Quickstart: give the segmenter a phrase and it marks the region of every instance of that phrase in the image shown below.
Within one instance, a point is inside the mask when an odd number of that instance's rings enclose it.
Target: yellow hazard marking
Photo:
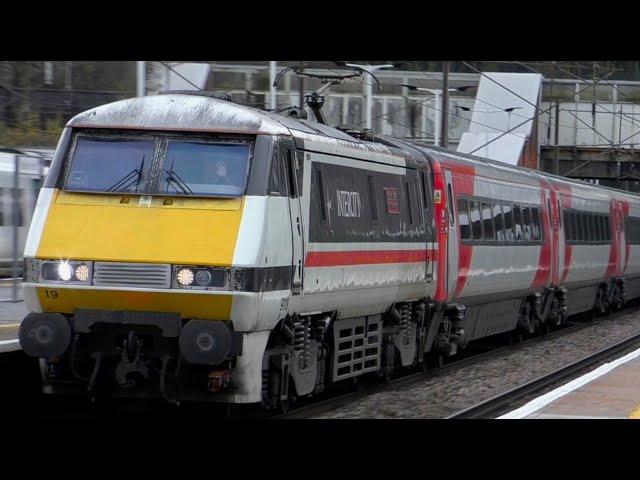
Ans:
[[[20,323],[13,323],[11,324],[0,324],[0,328],[12,328],[19,327],[20,325]]]
[[[197,318],[207,320],[229,320],[233,301],[232,295],[219,295],[134,291],[112,290],[70,289],[56,289],[54,285],[46,287],[37,287],[37,294],[43,311],[71,314],[77,309],[125,310],[132,311],[173,312],[181,313],[183,318]]]
[[[129,202],[123,195],[101,195],[73,193],[57,191],[54,197],[47,216],[37,252],[37,257],[132,262],[143,262],[226,266],[231,265],[243,211],[244,198],[226,199],[172,198],[170,203],[165,203],[165,197],[152,197],[150,206],[139,207],[137,196],[133,196]]]
[[[628,417],[628,418],[633,419],[640,419],[640,404],[639,404],[632,410]]]

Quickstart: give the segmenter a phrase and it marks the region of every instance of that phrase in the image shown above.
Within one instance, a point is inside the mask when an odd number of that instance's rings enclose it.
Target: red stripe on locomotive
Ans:
[[[379,264],[400,263],[411,263],[429,261],[433,261],[435,257],[435,250],[431,249],[420,249],[418,250],[368,250],[325,252],[316,251],[308,252],[305,261],[305,267],[319,267],[353,265]]]

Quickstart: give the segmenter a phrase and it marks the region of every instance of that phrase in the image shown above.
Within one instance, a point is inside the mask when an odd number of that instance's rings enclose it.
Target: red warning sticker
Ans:
[[[400,214],[400,209],[398,197],[398,188],[383,187],[386,203],[387,212],[391,214]]]

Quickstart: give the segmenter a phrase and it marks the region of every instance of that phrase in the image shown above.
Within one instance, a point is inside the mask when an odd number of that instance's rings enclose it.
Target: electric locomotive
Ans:
[[[391,372],[395,363],[413,363],[428,342],[425,321],[434,286],[435,250],[431,180],[428,161],[394,146],[362,141],[326,126],[260,111],[208,96],[179,94],[135,98],[98,107],[73,117],[64,130],[38,201],[25,248],[24,298],[30,313],[20,325],[20,343],[27,354],[41,358],[45,392],[89,391],[93,395],[161,395],[170,400],[191,399],[279,405],[293,397],[321,391],[326,384],[372,372]]]

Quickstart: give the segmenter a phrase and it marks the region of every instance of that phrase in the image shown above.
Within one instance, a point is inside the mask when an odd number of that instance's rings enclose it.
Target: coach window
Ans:
[[[581,212],[576,211],[575,214],[576,217],[577,233],[575,240],[579,242],[584,241],[585,237],[584,227],[583,216]]]
[[[606,242],[611,240],[610,232],[609,219],[608,215],[603,215],[603,222],[605,234],[605,238]]]
[[[572,213],[570,211],[566,210],[563,213],[564,218],[565,230],[565,236],[566,240],[572,240],[573,230],[571,221],[571,217]]]
[[[523,234],[523,230],[522,213],[520,205],[514,205],[513,209],[514,215],[514,225],[515,241],[523,241],[524,239]]]
[[[505,238],[507,242],[513,242],[514,240],[513,223],[513,219],[512,206],[503,203],[502,208],[504,220],[504,224]]]
[[[463,198],[458,198],[458,222],[460,227],[460,231],[461,239],[466,240],[471,240],[471,231],[469,219],[468,208],[468,203],[467,199]]]
[[[602,222],[601,223],[602,216],[598,214],[597,213],[594,217],[596,230],[597,232],[597,241],[599,242],[603,242],[604,240],[604,232]]]
[[[624,222],[625,240],[627,244],[630,243],[630,227],[631,219],[630,217],[626,217]]]
[[[533,239],[537,241],[542,239],[542,230],[540,224],[539,207],[532,207],[531,211],[532,217],[532,227]]]
[[[580,221],[578,213],[574,211],[571,212],[572,229],[573,233],[572,236],[572,240],[577,242],[580,238]]]
[[[590,242],[591,240],[591,227],[590,222],[589,215],[586,211],[582,213],[584,228],[583,226],[584,235],[584,239],[582,239],[586,242]]]
[[[483,236],[482,229],[482,223],[480,213],[480,209],[479,202],[472,200],[470,203],[470,218],[472,229],[473,240],[482,240]]]
[[[580,212],[574,212],[574,213],[576,220],[576,230],[575,241],[582,241],[584,240],[583,227],[582,216]]]
[[[496,237],[497,242],[504,242],[506,241],[504,229],[504,225],[502,211],[500,204],[493,204],[492,210],[493,210],[494,223],[495,227]]]
[[[534,240],[532,232],[531,217],[531,207],[527,206],[523,206],[523,227],[524,241],[530,242]]]
[[[494,226],[491,205],[490,203],[485,203],[483,202],[481,206],[482,216],[484,231],[484,241],[492,241],[495,239],[494,234]]]
[[[585,219],[585,224],[586,240],[587,242],[591,242],[594,240],[594,236],[592,220],[592,215],[586,211],[584,215]]]

